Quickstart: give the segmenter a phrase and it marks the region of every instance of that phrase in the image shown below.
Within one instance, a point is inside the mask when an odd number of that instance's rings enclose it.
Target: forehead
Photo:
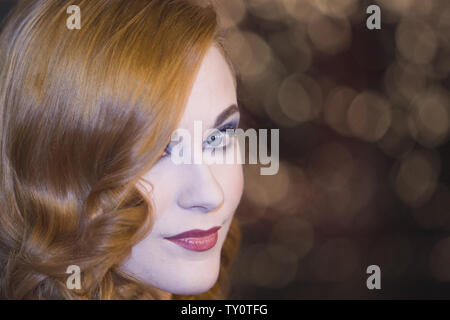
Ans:
[[[213,44],[206,54],[202,62],[187,103],[185,111],[180,123],[180,127],[189,129],[193,127],[194,121],[203,121],[203,128],[211,127],[217,115],[229,106],[237,103],[236,90],[232,73],[225,59],[219,49]]]

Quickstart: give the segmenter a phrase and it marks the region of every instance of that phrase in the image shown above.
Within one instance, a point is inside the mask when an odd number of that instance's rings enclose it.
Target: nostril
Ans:
[[[202,213],[207,213],[208,211],[208,209],[204,206],[192,206],[190,209],[197,211],[204,212]]]
[[[223,203],[223,201],[220,205],[216,206],[210,204],[198,205],[194,205],[189,207],[188,209],[201,212],[204,213],[212,213],[216,212],[222,207]]]

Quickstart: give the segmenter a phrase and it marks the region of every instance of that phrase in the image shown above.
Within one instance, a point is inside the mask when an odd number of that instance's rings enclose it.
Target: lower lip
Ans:
[[[218,238],[218,233],[217,231],[205,237],[190,238],[174,239],[166,239],[186,249],[194,251],[204,251],[208,250],[212,248],[216,245]]]

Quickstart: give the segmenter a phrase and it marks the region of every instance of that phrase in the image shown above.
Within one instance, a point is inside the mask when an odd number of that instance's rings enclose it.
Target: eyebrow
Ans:
[[[218,115],[214,124],[214,127],[218,127],[221,124],[229,117],[233,114],[235,113],[239,113],[239,109],[237,105],[236,104],[232,104]]]

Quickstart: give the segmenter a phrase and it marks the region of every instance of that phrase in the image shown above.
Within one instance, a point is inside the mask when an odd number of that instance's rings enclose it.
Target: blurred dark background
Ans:
[[[253,128],[280,128],[280,172],[273,176],[260,176],[258,166],[247,164],[245,194],[237,215],[243,229],[243,244],[232,273],[231,298],[240,299],[343,299],[450,298],[450,244],[449,139],[450,1],[394,0],[228,0],[216,1],[223,29],[227,30],[228,50],[240,74],[239,95],[241,105],[245,110],[245,125]],[[366,8],[373,3],[381,8],[381,30],[368,30]],[[381,268],[381,290],[368,290],[366,268],[373,263]]]
[[[449,93],[450,47],[450,0],[214,0],[220,17],[221,26],[227,33],[227,48],[239,74],[238,92],[244,127],[280,129],[280,168],[277,175],[261,176],[257,165],[245,165],[245,192],[236,216],[242,226],[243,242],[231,274],[230,299],[343,299],[450,298],[450,229],[449,150],[450,116]],[[366,26],[366,7],[376,3],[381,9],[381,30],[369,30]],[[373,264],[381,267],[381,290],[368,290],[366,268]],[[0,1],[0,18],[4,17],[14,1]]]

